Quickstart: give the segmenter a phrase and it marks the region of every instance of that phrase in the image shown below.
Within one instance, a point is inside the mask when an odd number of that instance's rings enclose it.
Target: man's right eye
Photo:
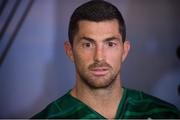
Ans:
[[[84,43],[82,44],[84,48],[89,48],[94,46],[90,43]]]

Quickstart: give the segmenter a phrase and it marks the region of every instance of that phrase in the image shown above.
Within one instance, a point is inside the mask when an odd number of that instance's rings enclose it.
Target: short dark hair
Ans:
[[[92,0],[88,2],[83,4],[77,8],[76,8],[71,17],[70,20],[68,34],[69,38],[69,42],[73,45],[73,40],[75,35],[78,31],[79,30],[78,25],[79,21],[84,20],[86,20],[98,22],[108,20],[117,19],[119,24],[119,32],[121,33],[122,37],[122,41],[124,42],[126,38],[126,29],[124,20],[119,10],[113,5],[112,4],[107,2],[103,0]]]

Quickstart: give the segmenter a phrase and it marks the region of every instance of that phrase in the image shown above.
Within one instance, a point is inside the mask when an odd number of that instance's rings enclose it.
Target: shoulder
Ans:
[[[169,103],[151,95],[144,93],[145,92],[130,89],[126,89],[127,93],[127,99],[129,106],[131,109],[131,110],[135,109],[135,113],[143,114],[144,115],[151,116],[153,118],[178,118],[180,117],[180,113],[177,108],[173,105]]]
[[[52,118],[58,115],[59,116],[61,116],[63,109],[64,105],[68,104],[68,102],[70,98],[69,92],[67,93],[61,97],[56,100],[52,102],[43,109],[43,110],[32,117],[33,118],[37,119],[37,118],[41,119],[46,118]]]

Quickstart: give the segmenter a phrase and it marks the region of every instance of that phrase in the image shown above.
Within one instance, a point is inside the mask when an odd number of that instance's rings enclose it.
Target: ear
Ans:
[[[129,52],[130,48],[130,42],[128,40],[124,40],[126,41],[123,43],[123,48],[124,50],[123,51],[122,62],[124,62]]]
[[[71,44],[67,41],[64,43],[64,48],[67,56],[74,62],[74,59],[73,52]]]

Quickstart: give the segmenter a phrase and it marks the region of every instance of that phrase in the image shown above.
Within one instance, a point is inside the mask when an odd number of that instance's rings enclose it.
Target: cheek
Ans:
[[[83,52],[76,52],[76,54],[74,54],[75,63],[79,66],[77,67],[81,67],[82,68],[88,66],[90,63],[91,65],[91,60],[92,58],[91,57],[92,55],[86,53],[85,55]],[[82,54],[77,54],[77,53],[81,53]]]
[[[119,68],[122,62],[122,53],[120,52],[112,52],[114,53],[109,53],[109,54],[106,58],[107,63],[108,63],[114,68]]]

